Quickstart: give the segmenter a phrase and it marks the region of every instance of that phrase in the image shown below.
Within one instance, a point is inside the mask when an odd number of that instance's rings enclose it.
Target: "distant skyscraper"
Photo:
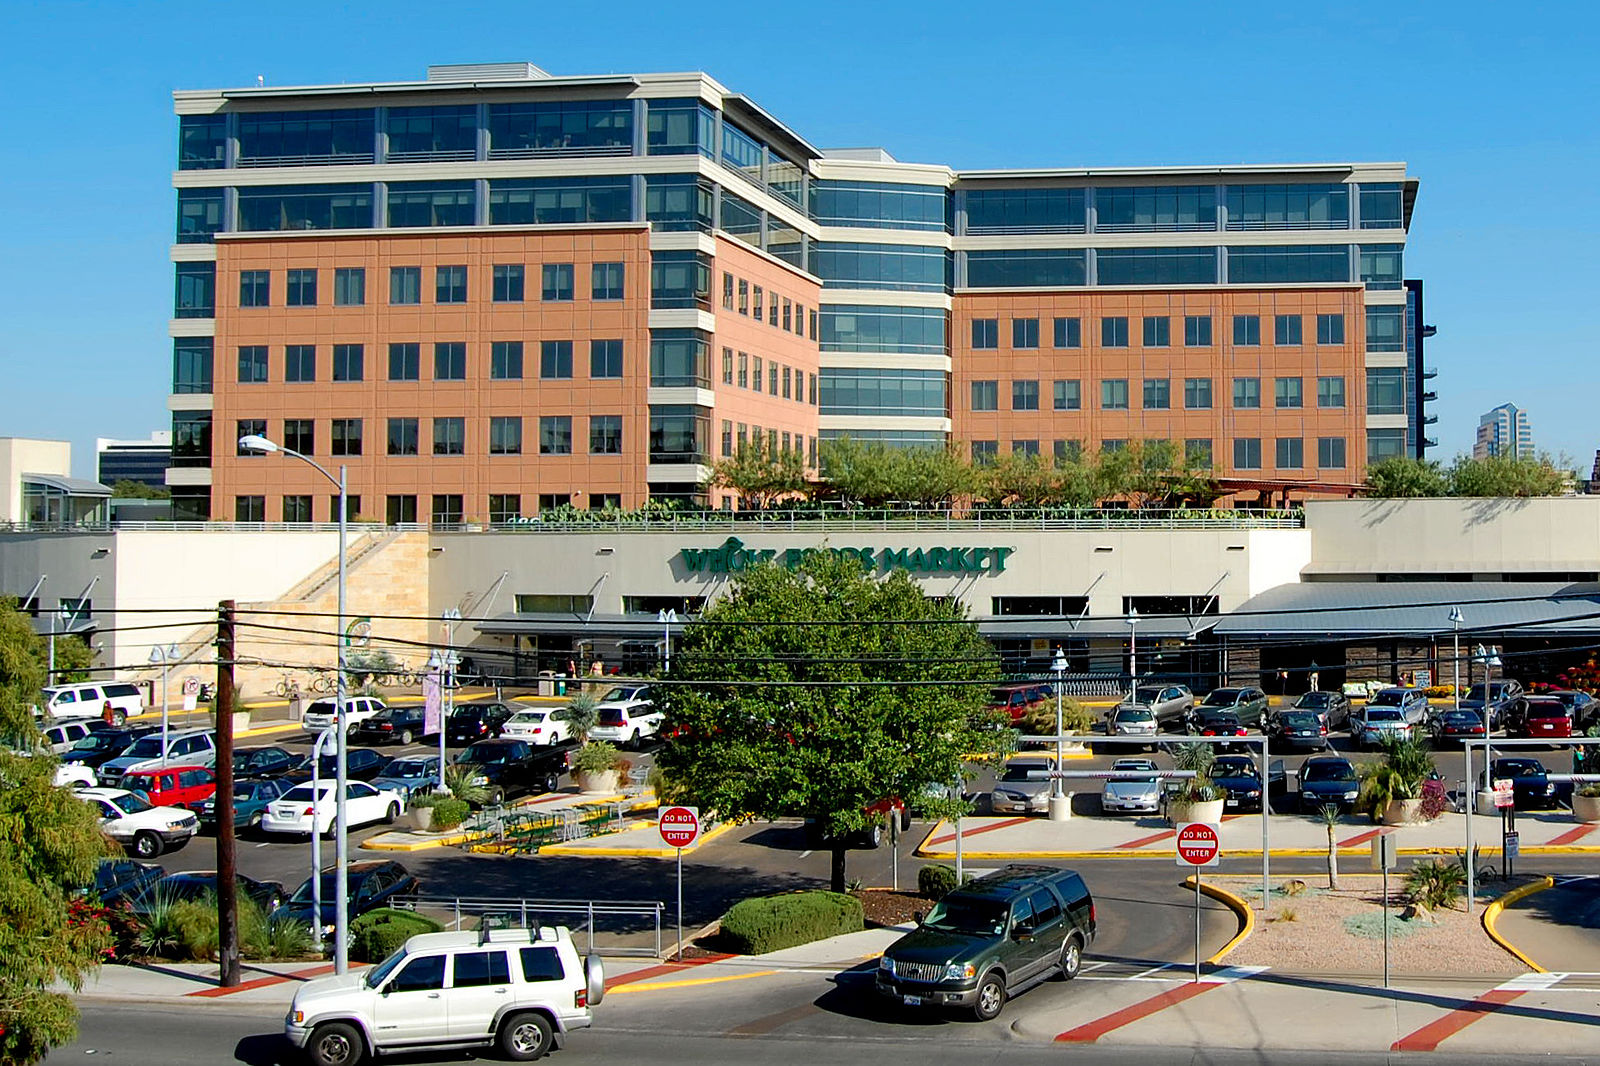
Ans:
[[[1479,459],[1500,455],[1527,457],[1535,454],[1527,412],[1510,403],[1498,406],[1481,416],[1473,449],[1473,457]]]

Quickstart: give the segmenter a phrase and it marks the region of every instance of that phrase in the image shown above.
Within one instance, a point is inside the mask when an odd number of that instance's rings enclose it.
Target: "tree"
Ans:
[[[766,509],[779,499],[803,495],[809,487],[803,454],[798,450],[770,447],[762,436],[758,435],[751,441],[740,441],[733,455],[718,461],[713,467],[711,481],[712,486],[731,489],[738,494],[743,505]]]
[[[1368,466],[1365,482],[1367,496],[1382,498],[1440,497],[1449,494],[1450,486],[1445,474],[1437,462],[1401,456],[1381,460]]]
[[[1341,813],[1338,805],[1329,803],[1319,807],[1319,817],[1326,831],[1327,844],[1326,865],[1330,890],[1336,891],[1340,889],[1338,859],[1338,848],[1336,835],[1341,825]]]
[[[770,564],[738,574],[726,596],[712,603],[684,633],[664,695],[666,743],[656,761],[678,790],[725,821],[802,816],[814,819],[832,853],[832,888],[843,892],[848,838],[870,828],[878,816],[867,809],[893,797],[922,803],[931,786],[947,785],[963,774],[963,753],[1000,750],[1010,735],[984,706],[988,682],[999,674],[995,655],[959,603],[930,599],[900,570],[878,580],[855,555],[822,550],[806,557],[795,571]]]
[[[1457,457],[1447,473],[1450,495],[1465,497],[1527,497],[1560,495],[1565,491],[1568,474],[1560,469],[1547,454],[1535,457],[1495,456],[1479,459],[1463,455]]]
[[[97,861],[108,849],[93,810],[69,790],[53,787],[56,759],[43,755],[21,755],[13,747],[32,752],[39,739],[30,708],[37,702],[45,673],[43,642],[34,634],[29,619],[9,604],[0,605],[0,734],[8,743],[0,746],[0,959],[0,1066],[20,1066],[37,1062],[51,1049],[75,1038],[77,1012],[69,996],[48,989],[62,981],[77,990],[111,943],[105,921],[72,904],[74,888],[92,883]]]
[[[119,479],[112,485],[112,497],[117,498],[130,498],[160,500],[170,499],[170,489],[159,486],[153,486],[129,479]]]
[[[63,683],[84,682],[90,680],[88,671],[96,655],[82,637],[77,635],[56,635],[55,640],[54,671],[48,683]]]

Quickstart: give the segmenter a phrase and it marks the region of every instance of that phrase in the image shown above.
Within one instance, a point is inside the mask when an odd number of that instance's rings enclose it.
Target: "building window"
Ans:
[[[1235,315],[1232,320],[1233,326],[1233,344],[1237,346],[1260,346],[1260,317],[1256,315]]]
[[[572,342],[568,340],[540,341],[540,378],[548,380],[564,380],[573,378]]]
[[[790,367],[784,365],[781,372],[782,394],[784,399],[792,399],[792,371]]]
[[[1053,321],[1053,346],[1058,349],[1071,348],[1080,348],[1082,343],[1081,334],[1081,319],[1076,317],[1055,317]]]
[[[419,454],[419,419],[414,417],[392,417],[387,420],[387,454],[391,456],[415,456]]]
[[[390,343],[388,350],[388,380],[393,381],[420,381],[420,344],[413,342]]]
[[[212,337],[180,337],[173,340],[173,354],[172,393],[177,394],[209,394],[213,392],[214,376],[214,342]]]
[[[1367,414],[1406,414],[1406,385],[1404,368],[1374,368],[1367,369]]]
[[[1185,317],[1185,347],[1207,347],[1213,343],[1212,324],[1212,318],[1208,315],[1191,315]]]
[[[1013,440],[1011,447],[1012,455],[1031,458],[1037,458],[1040,453],[1039,440]]]
[[[341,267],[334,270],[334,305],[339,306],[363,306],[365,302],[365,269],[358,267]]]
[[[312,497],[307,494],[284,495],[282,502],[283,508],[283,521],[287,523],[308,523],[312,521]]]
[[[769,325],[775,327],[779,327],[779,310],[780,298],[776,292],[773,292],[770,297],[769,310]]]
[[[1127,379],[1104,379],[1100,382],[1101,388],[1101,408],[1107,410],[1127,410],[1129,406],[1129,388]]]
[[[298,268],[287,270],[286,299],[286,306],[315,306],[317,302],[317,270],[308,268]]]
[[[1065,463],[1074,463],[1080,461],[1082,457],[1082,442],[1078,440],[1054,440],[1053,445],[1053,457],[1058,464]]]
[[[523,341],[496,341],[491,343],[491,355],[490,376],[491,380],[520,380],[523,376]]]
[[[764,361],[760,356],[754,356],[753,361],[751,384],[752,391],[762,392],[764,372],[763,373]]]
[[[1233,379],[1233,401],[1232,406],[1236,409],[1254,409],[1261,407],[1260,392],[1260,378],[1248,377]]]
[[[1040,343],[1039,322],[1038,318],[1013,318],[1012,323],[1012,347],[1016,349],[1037,349]]]
[[[1405,455],[1407,443],[1407,430],[1400,428],[1389,429],[1368,429],[1367,434],[1367,462],[1373,463],[1389,458]]]
[[[390,291],[389,304],[394,305],[413,305],[420,304],[421,270],[420,266],[399,266],[390,268]]]
[[[1213,464],[1213,443],[1211,439],[1191,439],[1184,440],[1184,456],[1186,464],[1192,467],[1202,469],[1210,469]]]
[[[1039,407],[1039,384],[1037,380],[1013,380],[1012,411],[1037,411]]]
[[[286,345],[285,350],[285,382],[312,382],[316,380],[315,345]]]
[[[1261,468],[1261,440],[1257,438],[1236,438],[1233,442],[1233,467],[1238,470],[1255,470]]]
[[[1274,321],[1275,329],[1275,346],[1293,346],[1302,344],[1302,315],[1283,315],[1275,315]]]
[[[774,361],[768,363],[768,394],[776,397],[779,393],[779,365]]]
[[[434,346],[434,381],[466,380],[466,342],[437,342]]]
[[[988,465],[994,462],[998,454],[998,442],[993,440],[973,440],[970,445],[973,465]]]
[[[460,525],[464,519],[464,497],[460,494],[433,494],[432,499],[430,522],[435,525]]]
[[[972,348],[979,350],[998,349],[998,319],[985,318],[972,320],[971,326]]]
[[[337,456],[360,456],[363,451],[363,420],[358,418],[334,418],[330,424],[330,454]]]
[[[747,388],[749,376],[749,357],[747,352],[738,352],[738,366],[737,383],[740,388]]]
[[[1301,377],[1278,377],[1275,381],[1275,408],[1303,408],[1303,386]]]
[[[1343,469],[1346,465],[1346,440],[1342,437],[1319,437],[1318,442],[1318,455],[1317,459],[1319,468],[1330,469]]]
[[[461,417],[436,417],[432,419],[433,433],[433,444],[432,453],[436,456],[458,456],[464,454],[465,431],[465,419]]]
[[[1143,335],[1143,347],[1170,347],[1170,317],[1155,317],[1145,316],[1142,321]]]
[[[1109,316],[1101,318],[1101,346],[1106,347],[1125,347],[1129,346],[1128,327],[1128,318],[1124,316]]]
[[[722,309],[732,311],[734,307],[735,277],[731,274],[723,271],[722,278],[723,285],[722,294]]]
[[[818,375],[814,373],[808,373],[808,398],[807,402],[812,406],[818,406]]]
[[[752,310],[752,317],[760,322],[764,317],[764,291],[762,286],[758,285],[753,285]]]
[[[786,332],[792,331],[793,308],[790,298],[784,298],[783,301],[781,328]]]
[[[306,455],[313,455],[315,451],[315,425],[313,419],[285,419],[283,446]]]
[[[489,455],[520,455],[522,451],[522,418],[515,416],[492,416],[489,420]]]
[[[1143,383],[1143,390],[1142,407],[1146,410],[1163,410],[1170,409],[1170,379],[1164,378],[1146,378]]]
[[[1067,410],[1080,410],[1082,405],[1081,394],[1081,381],[1076,379],[1069,380],[1057,380],[1053,382],[1053,409],[1058,411]]]
[[[733,349],[724,346],[722,353],[722,383],[732,386],[734,379],[734,358]]]
[[[1191,410],[1207,410],[1213,408],[1213,384],[1211,378],[1186,378],[1184,386],[1184,408]]]
[[[256,346],[242,346],[238,348],[238,380],[240,384],[261,383],[269,381],[268,346],[258,345]]]
[[[1365,311],[1367,346],[1367,352],[1402,352],[1406,350],[1404,329],[1405,307],[1397,306],[1370,306]]]
[[[334,344],[332,351],[333,360],[332,379],[336,382],[359,382],[364,380],[364,346],[359,344]]]
[[[599,301],[619,301],[624,299],[625,275],[625,265],[621,262],[597,262],[592,265],[591,289],[592,299]],[[732,310],[732,299],[731,278],[725,274],[724,307]]]
[[[178,318],[211,318],[215,316],[216,291],[215,276],[216,264],[212,262],[188,263],[176,263],[174,316]]]
[[[1105,439],[1101,441],[1100,451],[1104,453],[1115,453],[1120,452],[1126,449],[1128,443],[1126,439]]]
[[[259,523],[265,521],[265,495],[244,495],[235,497],[235,521]]]
[[[492,301],[498,303],[520,303],[524,301],[525,291],[525,269],[523,264],[497,264],[492,267]]]
[[[589,418],[589,453],[597,455],[616,455],[622,453],[622,417],[618,415],[596,415]]]
[[[417,497],[413,495],[388,495],[386,499],[385,519],[387,524],[392,525],[417,522]]]
[[[590,379],[620,379],[623,375],[623,343],[621,339],[590,340]]]
[[[1403,227],[1403,210],[1401,188],[1397,183],[1367,183],[1360,186],[1359,207],[1361,228],[1399,228]]]
[[[270,306],[270,272],[265,270],[247,270],[239,272],[240,292],[239,304],[240,308],[265,307]]]
[[[739,314],[748,316],[749,312],[749,282],[744,279],[738,279],[738,310]]]
[[[1303,439],[1298,437],[1292,438],[1276,438],[1275,465],[1278,469],[1299,469],[1304,467],[1303,444]]]
[[[517,494],[491,494],[488,498],[488,506],[489,520],[492,524],[503,524],[512,522],[521,517],[521,496]]]
[[[436,266],[436,288],[435,301],[439,304],[467,303],[467,267],[464,265]]]
[[[573,263],[557,263],[555,264],[543,264],[541,268],[541,300],[546,301],[574,301],[574,276]]]
[[[1317,314],[1317,344],[1322,345],[1332,345],[1343,344],[1345,336],[1344,316],[1343,313]]]
[[[572,420],[570,416],[541,416],[540,421],[540,455],[569,455],[572,450]]]
[[[1324,376],[1318,378],[1317,387],[1317,407],[1322,408],[1343,408],[1345,404],[1345,378],[1341,376]]]
[[[971,386],[971,410],[976,411],[998,411],[998,382],[993,380],[985,381],[972,381]]]
[[[265,436],[267,432],[267,421],[263,419],[243,419],[236,422],[235,442],[247,436]],[[260,457],[265,454],[236,445],[236,455],[240,457]]]

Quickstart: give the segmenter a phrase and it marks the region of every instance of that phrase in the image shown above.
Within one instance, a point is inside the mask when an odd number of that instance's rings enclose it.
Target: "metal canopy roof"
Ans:
[[[109,497],[113,494],[111,488],[95,481],[52,474],[24,473],[20,476],[22,481],[35,483],[60,490],[70,496],[91,497]]]
[[[1137,626],[1131,626],[1122,618],[1091,617],[1082,619],[1006,617],[979,620],[979,630],[982,635],[992,638],[1046,637],[1052,639],[1085,639],[1089,638],[1127,640],[1132,633],[1137,639],[1154,638],[1185,638],[1204,631],[1217,624],[1220,619],[1218,615],[1201,615],[1191,616],[1139,614]]]
[[[1411,636],[1449,636],[1453,630],[1449,617],[1452,607],[1460,607],[1464,618],[1460,631],[1464,638],[1480,634],[1577,635],[1600,633],[1600,584],[1551,582],[1334,582],[1286,584],[1255,596],[1221,619],[1214,632],[1229,637],[1288,635],[1346,637]]]
[[[480,633],[503,635],[574,634],[592,637],[618,637],[654,640],[663,636],[663,625],[652,615],[599,615],[587,616],[564,612],[512,612],[475,623],[474,628]]]

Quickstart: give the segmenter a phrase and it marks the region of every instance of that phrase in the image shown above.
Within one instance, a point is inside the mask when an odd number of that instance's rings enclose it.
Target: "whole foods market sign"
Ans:
[[[808,557],[820,552],[840,554],[858,559],[869,569],[885,572],[900,570],[917,573],[1001,573],[1005,571],[1007,558],[1017,550],[1012,547],[943,547],[919,548],[867,547],[759,549],[746,547],[740,539],[731,536],[721,546],[712,548],[681,548],[678,555],[689,573],[736,573],[769,562],[794,570]]]

